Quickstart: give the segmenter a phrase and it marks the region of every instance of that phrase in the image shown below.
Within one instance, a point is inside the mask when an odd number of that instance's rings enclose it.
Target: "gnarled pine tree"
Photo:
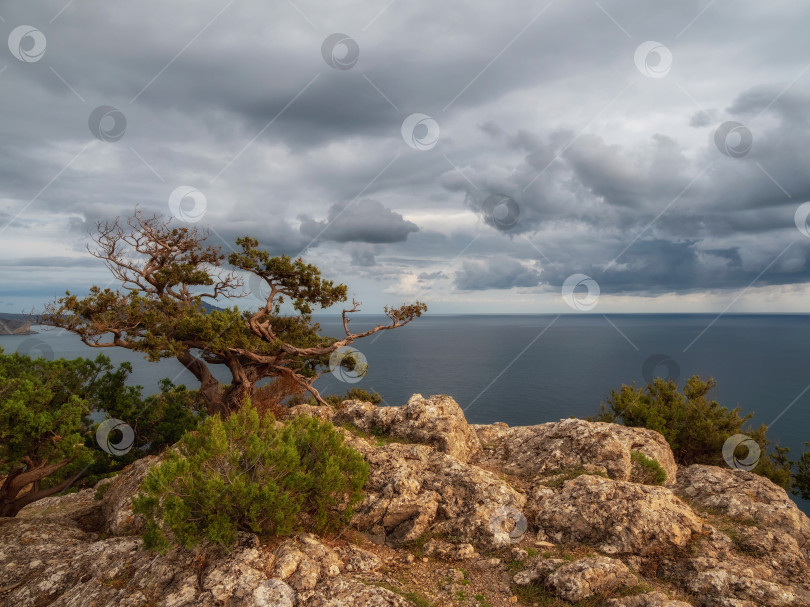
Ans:
[[[384,310],[390,322],[360,333],[350,332],[350,315],[359,309],[358,301],[342,312],[344,336],[338,339],[319,335],[320,326],[311,319],[312,307],[327,308],[346,299],[347,286],[323,279],[318,267],[287,256],[273,256],[259,248],[258,241],[247,236],[236,241],[239,252],[231,254],[227,261],[233,268],[256,275],[269,286],[269,293],[263,306],[253,313],[236,308],[206,310],[203,301],[244,296],[244,283],[235,271],[222,268],[224,257],[218,247],[207,245],[208,231],[190,227],[174,227],[171,220],[137,211],[122,224],[120,219],[99,223],[90,253],[103,260],[122,290],[93,287],[85,298],[69,293],[47,306],[43,322],[74,332],[90,347],[120,347],[143,353],[151,361],[175,357],[197,378],[209,415],[236,411],[253,393],[256,383],[265,378],[283,378],[310,392],[322,405],[326,403],[312,384],[328,366],[331,353],[371,334],[404,326],[428,309],[421,302]],[[223,386],[211,372],[212,365],[224,365],[230,373],[231,383]],[[281,310],[287,300],[295,312],[285,315]]]

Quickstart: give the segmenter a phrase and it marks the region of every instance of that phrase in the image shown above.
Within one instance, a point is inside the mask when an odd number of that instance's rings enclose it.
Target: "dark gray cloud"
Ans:
[[[533,269],[526,266],[514,259],[504,256],[482,260],[465,260],[461,269],[455,274],[455,286],[462,290],[510,289],[517,287],[530,287],[537,286],[540,282],[540,273]]]
[[[390,4],[385,10],[358,2],[325,3],[315,0],[257,6],[201,0],[192,9],[149,0],[128,6],[92,0],[59,5],[13,2],[0,7],[0,40],[22,23],[41,29],[48,42],[42,59],[25,64],[3,50],[0,109],[5,118],[0,153],[0,282],[16,301],[32,301],[69,283],[86,287],[105,276],[77,257],[96,221],[130,213],[135,206],[168,215],[170,194],[180,185],[196,188],[207,202],[201,223],[213,227],[212,241],[228,252],[237,237],[251,234],[273,253],[304,254],[335,278],[373,293],[435,281],[449,298],[483,290],[536,289],[537,293],[554,291],[571,274],[584,271],[599,281],[603,293],[649,296],[743,289],[759,276],[757,286],[808,284],[808,240],[794,226],[794,212],[810,195],[810,72],[804,72],[809,6],[777,0],[766,11],[755,5],[679,3],[657,6],[626,0],[597,5],[463,2]],[[321,42],[337,30],[354,37],[361,51],[356,65],[347,70],[332,69],[321,57]],[[637,46],[652,39],[670,48],[674,62],[664,78],[645,78],[633,62]],[[415,112],[431,116],[441,131],[435,147],[420,151],[408,145],[400,133],[404,119]],[[94,109],[102,104],[116,107],[126,117],[126,133],[116,142],[98,140],[87,123]],[[738,159],[724,154],[714,140],[719,125],[735,120],[751,133],[752,149]],[[505,224],[484,205],[491,194],[509,197],[515,204]]]
[[[303,235],[315,242],[320,241],[382,243],[404,242],[410,233],[419,231],[418,225],[406,220],[400,214],[388,209],[376,200],[363,199],[355,202],[335,204],[330,207],[326,220],[318,221],[306,216],[302,216],[300,230]]]

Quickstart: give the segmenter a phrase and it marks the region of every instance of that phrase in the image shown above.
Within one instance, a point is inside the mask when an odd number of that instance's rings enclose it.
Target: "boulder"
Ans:
[[[432,445],[439,451],[450,455],[463,462],[473,461],[482,451],[477,434],[467,422],[462,410],[453,398],[445,395],[439,395],[425,398],[420,394],[414,394],[403,407],[379,407],[370,403],[358,401],[344,401],[334,416],[335,423],[350,423],[367,432],[380,432],[395,437],[400,437],[410,441]]]
[[[600,556],[580,559],[572,562],[561,559],[534,559],[529,568],[516,574],[512,580],[519,586],[525,586],[538,581],[551,590],[559,597],[567,601],[574,602],[585,600],[598,593],[607,594],[638,585],[638,579],[622,561],[609,557]]]
[[[655,431],[642,428],[633,428],[611,423],[593,422],[571,418],[562,421],[531,426],[509,428],[504,424],[474,427],[485,450],[484,461],[502,467],[506,472],[525,477],[546,476],[565,471],[590,466],[603,466],[610,478],[628,481],[634,480],[631,452],[637,451],[658,462],[666,472],[667,478],[664,484],[670,485],[676,482],[677,469],[671,449],[663,436]]]
[[[565,483],[563,487],[555,496],[542,501],[536,523],[553,541],[589,544],[608,554],[632,554],[646,556],[682,548],[696,535],[702,533],[703,521],[667,488],[642,485],[588,475],[582,475]]]
[[[309,534],[301,534],[286,541],[277,549],[272,570],[272,577],[282,579],[297,591],[313,589],[322,579],[339,575],[343,567],[343,563],[338,553],[320,543],[316,536]]]
[[[425,544],[423,548],[425,555],[438,557],[444,560],[465,560],[479,557],[480,555],[471,544],[467,543],[459,544],[453,544],[436,538],[432,538]]]
[[[500,524],[505,518],[521,519],[526,497],[492,472],[467,464],[427,446],[394,443],[380,447],[371,446],[360,438],[350,442],[369,460],[371,471],[364,502],[358,507],[352,523],[356,528],[367,532],[392,546],[398,546],[414,540],[429,530],[441,533],[455,533],[489,547],[499,547],[512,543],[515,531],[505,531]]]
[[[571,602],[576,602],[589,598],[598,593],[610,593],[638,585],[638,579],[627,567],[623,562],[609,557],[595,557],[581,559],[562,566],[549,575],[545,583],[558,597]]]
[[[765,580],[755,574],[747,567],[734,566],[724,561],[715,568],[707,568],[697,571],[687,582],[687,590],[703,598],[704,605],[724,605],[726,600],[736,601],[730,604],[751,604],[760,607],[810,606],[810,592],[786,586],[774,581]]]
[[[802,548],[810,537],[810,519],[800,510],[783,489],[764,477],[747,471],[734,469],[702,465],[693,465],[682,469],[674,491],[694,506],[718,512],[730,518],[755,524],[762,528],[784,532],[795,538]]]

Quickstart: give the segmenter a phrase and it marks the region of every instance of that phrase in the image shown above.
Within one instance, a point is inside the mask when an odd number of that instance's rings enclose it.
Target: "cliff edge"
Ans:
[[[26,506],[17,518],[0,520],[0,603],[22,607],[55,606],[346,607],[581,605],[619,607],[721,607],[810,606],[809,521],[782,489],[766,479],[746,471],[698,465],[678,468],[664,438],[654,431],[572,419],[512,429],[504,424],[470,426],[452,397],[414,395],[404,407],[385,407],[349,400],[337,408],[298,406],[288,414],[329,417],[370,465],[371,475],[349,529],[337,536],[319,537],[304,533],[263,543],[253,534],[241,533],[239,545],[228,554],[203,545],[193,550],[174,549],[164,556],[144,551],[130,502],[155,457],[141,459],[111,480],[102,481],[103,493],[93,488]],[[649,474],[652,460],[665,475]]]

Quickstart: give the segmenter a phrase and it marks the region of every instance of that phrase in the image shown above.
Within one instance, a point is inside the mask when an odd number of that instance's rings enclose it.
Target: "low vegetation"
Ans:
[[[611,392],[606,405],[602,405],[600,413],[588,419],[623,424],[627,426],[649,428],[662,434],[668,442],[679,465],[703,464],[718,466],[727,466],[723,456],[723,446],[727,439],[736,434],[746,434],[760,446],[761,456],[752,471],[768,478],[777,484],[806,499],[810,497],[810,452],[803,453],[798,461],[789,461],[787,448],[771,444],[767,437],[765,426],[753,427],[749,425],[754,413],[741,415],[739,408],[729,409],[709,397],[717,383],[711,378],[704,379],[698,376],[691,376],[680,391],[676,381],[658,378],[641,389],[631,385],[622,385],[620,390]],[[741,446],[742,453],[734,453],[743,459],[747,454],[745,447]],[[650,467],[639,460],[638,463],[654,472]]]
[[[158,451],[173,443],[197,421],[196,394],[165,380],[159,395],[143,398],[140,387],[125,385],[132,369],[127,362],[115,369],[106,356],[100,356],[93,361],[85,359],[47,361],[43,358],[34,359],[20,354],[4,354],[0,348],[0,474],[4,477],[0,484],[0,516],[14,516],[26,505],[81,484],[89,485],[140,457]],[[134,433],[132,449],[115,456],[103,451],[98,444],[95,430],[104,416],[126,420]],[[118,443],[121,436],[108,436],[111,443]]]
[[[250,531],[264,537],[282,535],[301,529],[319,532],[337,529],[349,520],[353,508],[360,500],[370,470],[361,455],[346,445],[331,423],[307,416],[296,417],[279,427],[271,413],[261,417],[250,403],[223,420],[218,415],[207,418],[196,431],[186,433],[174,449],[167,450],[164,462],[150,470],[142,486],[142,493],[134,500],[133,509],[146,517],[145,547],[164,551],[176,543],[190,548],[205,539],[227,548],[235,543],[237,531]]]
[[[657,460],[648,457],[644,454],[638,451],[631,451],[631,460],[633,467],[633,473],[637,481],[645,484],[658,485],[662,485],[667,481],[667,476],[666,472]]]

